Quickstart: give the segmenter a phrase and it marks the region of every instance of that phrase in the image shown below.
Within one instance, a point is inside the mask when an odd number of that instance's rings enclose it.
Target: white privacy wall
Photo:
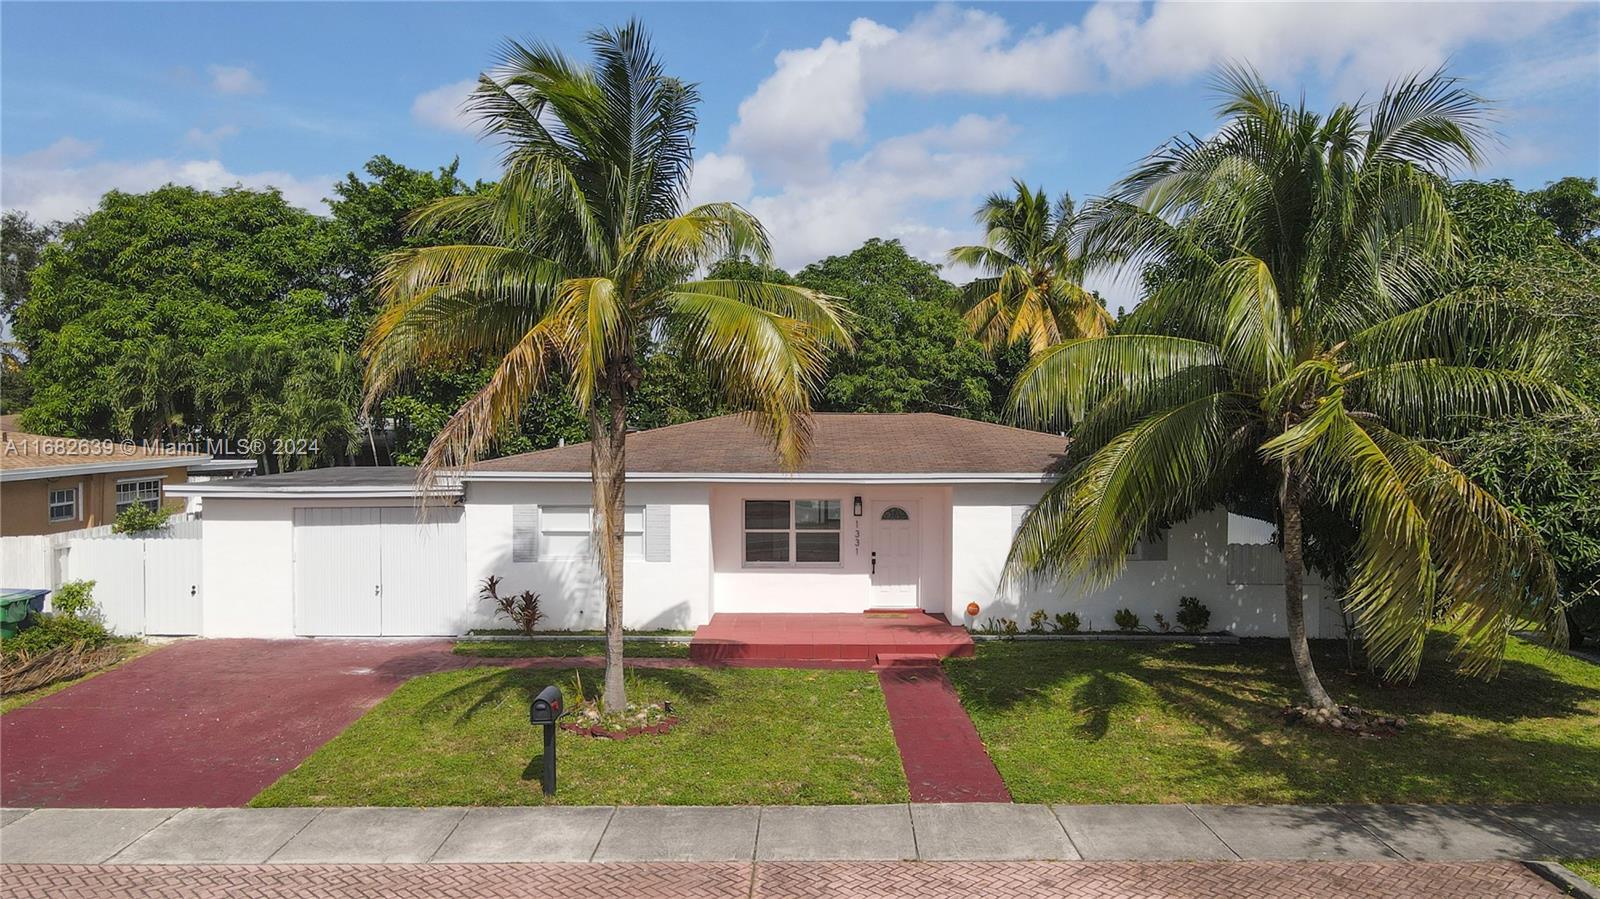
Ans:
[[[541,608],[547,617],[539,623],[545,629],[598,629],[604,627],[604,593],[595,564],[588,558],[567,558],[520,562],[513,559],[513,511],[516,506],[591,506],[592,496],[589,483],[519,483],[469,480],[462,520],[467,546],[467,570],[473,597],[469,613],[469,627],[510,627],[509,621],[496,620],[492,604],[476,599],[478,586],[489,574],[501,577],[500,595],[531,589],[541,594]],[[666,562],[629,558],[624,563],[624,626],[631,628],[690,628],[706,622],[711,615],[709,485],[700,484],[634,484],[627,486],[626,506],[665,506],[670,509],[670,557]]]
[[[981,627],[989,617],[1012,618],[1025,628],[1028,615],[1038,608],[1052,614],[1071,610],[1079,615],[1084,630],[1114,630],[1114,611],[1130,607],[1146,626],[1155,627],[1154,615],[1159,612],[1174,622],[1180,596],[1196,596],[1212,610],[1210,629],[1231,631],[1240,636],[1285,636],[1283,590],[1278,552],[1273,547],[1229,547],[1227,513],[1220,509],[1208,511],[1170,529],[1165,561],[1129,561],[1122,575],[1105,589],[1088,589],[1077,583],[1047,583],[1001,590],[1001,574],[1013,534],[1017,509],[1035,503],[1043,488],[1033,485],[958,485],[953,490],[951,530],[956,553],[952,566],[952,597],[947,613],[951,621]],[[1324,607],[1323,590],[1310,577],[1306,588],[1308,629],[1311,637],[1333,637],[1341,634],[1337,608]],[[1234,578],[1230,578],[1229,553],[1246,553],[1251,564],[1233,566]],[[965,616],[965,605],[976,601],[982,609],[976,619]],[[1233,580],[1267,582],[1235,584]]]

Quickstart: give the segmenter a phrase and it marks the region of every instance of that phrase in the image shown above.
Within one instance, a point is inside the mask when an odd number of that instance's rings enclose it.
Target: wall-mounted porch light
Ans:
[[[862,497],[858,495],[853,498],[853,515],[858,518],[862,516],[863,510]]]

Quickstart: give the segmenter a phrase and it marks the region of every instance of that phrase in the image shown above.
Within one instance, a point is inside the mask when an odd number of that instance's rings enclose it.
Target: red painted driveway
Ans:
[[[242,640],[190,640],[168,646],[0,718],[0,805],[15,807],[213,807],[242,805],[389,694],[408,677],[494,661],[451,655],[448,641]]]

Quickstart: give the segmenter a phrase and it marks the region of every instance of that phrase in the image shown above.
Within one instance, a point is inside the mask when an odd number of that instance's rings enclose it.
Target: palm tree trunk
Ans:
[[[623,388],[614,379],[608,390],[608,409],[592,405],[589,413],[591,429],[594,521],[594,540],[605,591],[605,674],[602,704],[605,709],[621,711],[627,706],[623,671],[623,559],[624,555],[626,396]]]
[[[1283,465],[1282,488],[1280,500],[1283,518],[1283,555],[1285,570],[1286,621],[1291,651],[1301,683],[1312,706],[1337,713],[1337,706],[1320,682],[1311,658],[1305,621],[1303,582],[1303,534],[1300,486],[1287,461]]]

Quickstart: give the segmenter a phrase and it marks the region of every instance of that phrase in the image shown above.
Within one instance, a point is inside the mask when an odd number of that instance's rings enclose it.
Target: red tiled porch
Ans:
[[[973,642],[964,628],[951,625],[942,615],[931,615],[916,609],[857,613],[719,613],[695,631],[689,652],[692,660],[756,667],[822,667],[855,668],[892,667],[908,664],[926,664],[945,657],[973,655]]]

